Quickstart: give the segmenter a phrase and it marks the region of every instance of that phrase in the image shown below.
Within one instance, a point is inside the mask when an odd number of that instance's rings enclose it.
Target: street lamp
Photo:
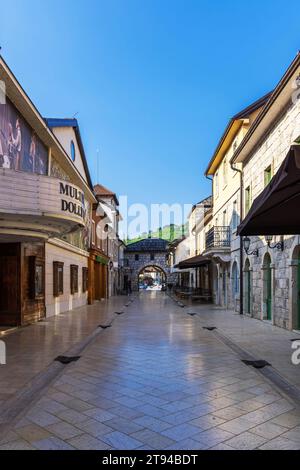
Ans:
[[[275,249],[283,251],[284,249],[284,242],[282,238],[279,242],[275,242],[275,243],[272,247],[271,244],[273,237],[272,235],[267,235],[266,234],[265,239],[269,248],[271,249]]]
[[[250,245],[251,241],[249,237],[245,237],[243,240],[243,243],[244,249],[247,255],[253,255],[258,256],[259,254],[258,249],[256,249],[251,252],[249,252]]]

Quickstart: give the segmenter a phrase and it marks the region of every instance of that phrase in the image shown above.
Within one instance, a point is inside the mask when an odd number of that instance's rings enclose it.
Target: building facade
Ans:
[[[243,174],[244,214],[246,215],[253,200],[260,194],[276,172],[286,156],[292,144],[299,142],[300,132],[300,103],[299,99],[300,81],[300,56],[299,53],[278,84],[266,105],[254,123],[249,133],[236,151],[232,159],[233,163],[242,166]],[[250,236],[250,246],[245,257],[243,266],[244,290],[244,311],[254,317],[291,330],[300,330],[300,237],[287,235],[282,237],[274,237],[271,241],[262,236]],[[248,194],[250,199],[249,204],[247,200]]]
[[[198,236],[205,242],[204,250],[202,252],[203,256],[211,258],[212,262],[211,268],[214,303],[224,308],[232,308],[239,311],[240,305],[240,271],[241,249],[240,240],[237,234],[237,229],[241,215],[241,168],[233,167],[230,162],[233,154],[251,127],[257,116],[269,98],[268,94],[241,111],[230,120],[207,167],[205,175],[212,179],[212,210],[211,215],[200,229]]]
[[[68,122],[61,126],[43,118],[30,100],[5,62],[0,57],[0,79],[5,87],[5,98],[0,105],[0,325],[24,325],[78,306],[84,305],[87,301],[88,252],[90,240],[91,212],[91,205],[95,201],[79,131],[77,121]]]

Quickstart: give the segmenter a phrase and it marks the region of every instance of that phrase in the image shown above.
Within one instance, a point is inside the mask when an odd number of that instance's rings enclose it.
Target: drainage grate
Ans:
[[[193,316],[197,314],[194,312],[187,312],[188,315]]]
[[[53,360],[56,361],[57,361],[63,364],[68,364],[72,362],[74,362],[80,359],[81,356],[69,356],[71,357],[65,356],[58,356]]]
[[[216,327],[213,326],[209,327],[202,327],[202,328],[207,330],[212,331],[218,328]]]
[[[102,324],[101,324],[97,326],[103,329],[105,329],[111,327],[111,324],[106,325]]]
[[[247,365],[255,367],[253,368],[259,369],[264,368],[266,366],[271,366],[271,364],[264,360],[243,360],[241,361]]]

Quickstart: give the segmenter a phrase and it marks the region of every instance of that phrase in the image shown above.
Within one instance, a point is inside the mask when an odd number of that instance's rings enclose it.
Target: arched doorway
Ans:
[[[162,268],[158,266],[154,265],[150,265],[142,268],[138,275],[138,284],[139,290],[143,290],[158,291],[164,290],[166,285],[166,274]]]
[[[247,314],[251,314],[252,312],[252,276],[250,262],[248,258],[247,258],[245,263],[244,270],[244,305],[245,313]]]
[[[234,261],[232,265],[231,278],[231,297],[232,305],[235,310],[237,310],[237,299],[239,292],[239,271],[237,261]]]
[[[270,254],[266,253],[264,258],[263,267],[263,318],[267,320],[272,320],[272,270],[271,263],[272,263]]]
[[[293,252],[291,266],[291,277],[292,293],[291,297],[292,307],[292,314],[291,323],[292,329],[300,330],[300,247],[299,245],[295,247]]]

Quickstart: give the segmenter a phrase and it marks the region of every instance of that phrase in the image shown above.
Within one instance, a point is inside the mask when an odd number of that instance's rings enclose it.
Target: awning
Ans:
[[[284,161],[271,181],[261,194],[255,199],[247,215],[238,228],[238,235],[287,235],[300,234],[300,145],[292,145]]]
[[[211,260],[201,255],[197,255],[197,256],[192,257],[182,261],[177,264],[176,267],[180,269],[194,268],[210,264]]]

